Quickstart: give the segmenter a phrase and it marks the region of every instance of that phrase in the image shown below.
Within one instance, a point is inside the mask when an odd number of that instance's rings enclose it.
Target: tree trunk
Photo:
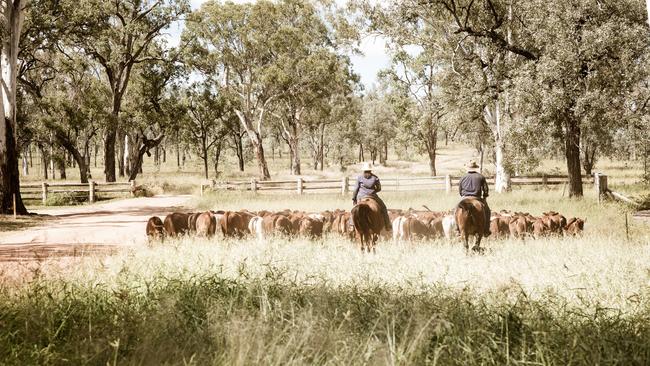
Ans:
[[[27,214],[20,192],[20,186],[17,143],[16,103],[17,85],[16,81],[17,75],[17,56],[19,52],[19,40],[23,23],[26,1],[15,0],[11,1],[3,1],[0,7],[2,21],[0,25],[2,34],[0,52],[0,72],[2,87],[0,91],[1,107],[0,114],[4,120],[0,122],[0,214],[14,213],[13,202],[15,197],[16,209],[16,214]]]
[[[39,143],[39,147],[41,154],[41,166],[43,173],[43,179],[46,180],[48,179],[48,166],[47,164],[48,160],[46,151],[44,145],[40,144]]]
[[[258,126],[258,130],[253,129],[253,121],[250,115],[246,114],[239,110],[235,111],[253,146],[258,164],[259,173],[262,180],[267,180],[271,178],[270,174],[264,153],[263,140],[259,128],[262,124],[264,110],[260,111],[259,119],[257,124]]]
[[[65,180],[67,179],[66,168],[66,163],[65,154],[62,156],[60,156],[56,158],[56,164],[59,171],[60,177],[60,179]]]
[[[363,144],[360,143],[359,145],[358,160],[360,163],[364,161],[365,160],[364,153]]]
[[[433,177],[437,175],[436,165],[437,143],[437,129],[433,129],[433,131],[428,131],[425,143],[429,160],[430,173]]]
[[[115,145],[117,134],[117,115],[114,111],[114,113],[109,124],[106,128],[106,134],[104,144],[104,169],[106,182],[116,182],[115,159]]]
[[[23,150],[22,159],[23,176],[27,176],[29,172],[28,156],[30,149],[28,144]]]
[[[593,167],[595,166],[595,162],[597,147],[590,147],[588,143],[585,143],[583,147],[583,167],[586,175],[592,176]]]
[[[208,162],[209,156],[207,148],[207,143],[205,135],[205,130],[203,133],[203,137],[201,141],[201,158],[203,159],[204,165],[204,175],[207,180],[209,176],[208,166]]]
[[[299,150],[299,139],[295,136],[288,138],[287,142],[290,150],[290,157],[291,157],[290,161],[291,167],[290,165],[292,175],[301,175],[301,164]]]
[[[179,169],[181,168],[180,149],[180,144],[179,140],[180,138],[177,132],[176,140],[175,149],[176,147],[177,168]]]
[[[94,144],[94,167],[97,168],[97,158],[99,151],[99,146],[98,144]]]
[[[240,172],[244,172],[245,164],[243,146],[242,136],[238,131],[237,133],[233,133],[233,140],[235,144],[236,156],[237,154],[238,162],[238,167]]]
[[[135,180],[138,174],[142,172],[142,168],[143,156],[146,154],[151,157],[150,149],[155,147],[159,145],[163,139],[165,135],[161,134],[153,139],[149,139],[145,136],[141,136],[135,140],[139,143],[138,151],[132,155],[130,168],[131,172],[128,178],[129,182]]]
[[[117,135],[118,147],[118,158],[117,156],[118,164],[119,176],[124,178],[125,174],[125,165],[126,167],[125,160],[126,150],[128,147],[126,141],[127,135],[122,129],[118,129]]]
[[[324,171],[324,137],[325,125],[322,125],[320,134],[319,151],[320,171]]]
[[[123,157],[120,159],[122,163],[121,170],[122,170],[128,175],[130,175],[130,172],[131,168],[129,163],[130,159],[131,147],[129,142],[130,138],[128,134],[124,132],[124,140],[123,138],[124,143],[123,148],[121,151],[123,151]],[[120,174],[121,177],[124,174]]]
[[[215,177],[216,179],[219,175],[219,171],[218,171],[222,148],[222,140],[220,139],[216,144],[214,156],[214,166]]]
[[[510,174],[506,169],[504,165],[504,154],[505,144],[500,138],[495,141],[495,192],[502,193],[510,190]]]
[[[162,163],[166,163],[166,148],[162,147],[164,148],[161,148],[162,152]]]
[[[580,153],[579,145],[581,132],[577,122],[568,117],[565,123],[565,154],[569,179],[569,197],[583,197],[582,175]]]

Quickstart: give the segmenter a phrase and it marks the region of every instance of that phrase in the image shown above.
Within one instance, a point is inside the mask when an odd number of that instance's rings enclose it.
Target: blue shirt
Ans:
[[[353,200],[359,200],[365,197],[370,196],[374,196],[381,191],[381,186],[379,178],[372,173],[368,179],[363,174],[357,178],[356,187],[353,196]]]

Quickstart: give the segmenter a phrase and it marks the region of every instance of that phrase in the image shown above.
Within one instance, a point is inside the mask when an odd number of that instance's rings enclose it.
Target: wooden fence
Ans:
[[[299,177],[294,180],[262,181],[255,179],[248,181],[211,181],[200,183],[201,196],[208,189],[219,190],[251,191],[255,193],[276,192],[291,192],[299,194],[308,193],[336,193],[347,194],[355,189],[356,177],[344,177],[339,179],[307,180]],[[449,193],[459,184],[460,177],[447,175],[445,176],[421,177],[390,177],[381,179],[382,191],[440,190]],[[542,175],[540,176],[515,176],[510,178],[511,186],[539,186],[544,187],[568,184],[568,177],[563,175]],[[594,176],[583,176],[583,183],[594,184]],[[490,188],[494,189],[494,177],[488,177],[487,181]]]
[[[41,200],[45,204],[50,194],[66,194],[81,198],[88,197],[88,201],[92,203],[96,201],[99,195],[103,197],[112,196],[116,194],[131,193],[135,187],[135,181],[125,182],[114,182],[106,183],[91,181],[87,183],[53,182],[44,182],[36,184],[21,184],[21,195],[24,200]]]

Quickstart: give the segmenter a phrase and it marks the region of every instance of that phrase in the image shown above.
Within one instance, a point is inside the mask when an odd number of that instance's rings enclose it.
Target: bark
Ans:
[[[130,175],[130,172],[131,168],[129,163],[130,159],[130,146],[129,142],[130,138],[128,134],[126,133],[125,132],[123,141],[124,141],[123,149],[121,150],[123,153],[123,158],[121,159],[122,165],[121,170],[122,170],[128,175]],[[121,177],[124,174],[120,174]]]
[[[238,132],[232,134],[233,139],[238,160],[238,167],[240,172],[243,172],[245,168],[244,152],[243,147],[242,135]]]
[[[17,57],[19,50],[19,42],[24,16],[24,9],[27,1],[15,0],[11,1],[2,1],[0,6],[2,34],[0,57],[0,65],[2,88],[0,88],[1,110],[2,121],[0,121],[0,213],[5,214],[13,213],[13,202],[15,197],[16,207],[16,214],[27,214],[20,192],[20,182],[18,158],[16,113],[17,75]]]
[[[89,170],[88,161],[80,152],[72,140],[62,131],[56,131],[54,136],[58,144],[62,146],[65,150],[71,154],[73,158],[76,162],[79,168],[80,178],[80,183],[87,183],[90,169]]]
[[[128,147],[126,141],[128,135],[122,130],[118,129],[117,137],[119,142],[118,145],[118,169],[120,178],[125,176],[125,158],[126,152],[125,152]]]
[[[495,192],[500,193],[506,192],[511,189],[510,180],[510,172],[505,168],[506,158],[506,149],[504,135],[504,128],[501,110],[500,110],[498,101],[494,101],[493,108],[487,105],[484,109],[484,120],[490,129],[491,130],[494,142],[495,166]]]
[[[208,161],[209,157],[208,152],[207,139],[205,135],[205,131],[203,132],[203,136],[201,139],[201,157],[204,163],[204,175],[207,180],[209,176],[208,165]]]
[[[162,147],[164,148],[161,148],[162,152],[162,163],[166,163],[166,148]]]
[[[301,175],[301,164],[299,150],[299,141],[297,137],[293,137],[288,139],[287,143],[288,143],[290,151],[290,157],[291,157],[290,161],[291,175]]]
[[[239,110],[235,111],[243,127],[248,135],[255,152],[256,160],[257,158],[259,172],[261,179],[266,180],[271,178],[264,152],[263,141],[261,133],[261,126],[264,114],[263,108],[259,113],[257,124],[257,128],[253,128],[253,122],[252,117]]]
[[[597,147],[591,146],[586,142],[583,147],[583,167],[586,175],[592,175],[593,167],[595,166],[596,158]]]
[[[176,149],[176,153],[177,169],[178,167],[180,170],[181,165],[180,150],[180,144],[177,139],[177,141],[175,145]],[[177,137],[178,139],[178,136]]]
[[[67,179],[66,168],[66,160],[64,156],[60,156],[56,158],[56,164],[59,171],[60,177],[60,179],[65,180]]]
[[[43,172],[43,179],[46,180],[48,179],[48,169],[47,164],[48,160],[47,155],[45,148],[42,144],[39,144],[39,148],[41,152],[41,165]]]
[[[161,134],[153,139],[148,139],[146,136],[142,135],[136,140],[140,143],[139,144],[137,153],[132,155],[131,160],[131,166],[130,168],[131,172],[128,179],[131,181],[135,180],[137,176],[141,171],[143,158],[146,153],[148,157],[151,156],[150,150],[154,148],[160,144],[165,135]]]
[[[22,161],[23,175],[26,176],[30,173],[29,172],[28,155],[30,150],[28,145],[24,149],[22,156]]]
[[[582,175],[580,153],[579,145],[581,132],[578,123],[569,116],[564,123],[565,131],[565,154],[569,179],[569,197],[583,197]]]
[[[216,144],[214,156],[214,166],[215,178],[219,176],[219,170],[218,172],[220,157],[221,157],[222,147],[222,140],[220,139]]]
[[[104,169],[106,182],[116,182],[115,161],[115,145],[117,134],[117,115],[115,114],[111,117],[111,121],[106,128],[106,132],[104,144]]]
[[[429,161],[430,174],[433,176],[437,175],[436,165],[437,147],[437,129],[434,128],[433,130],[429,130],[424,138],[426,148]]]

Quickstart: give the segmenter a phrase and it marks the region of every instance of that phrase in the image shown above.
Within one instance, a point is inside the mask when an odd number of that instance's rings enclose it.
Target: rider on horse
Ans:
[[[375,200],[381,208],[385,223],[385,228],[387,231],[391,231],[392,227],[385,203],[378,197],[377,193],[381,191],[381,185],[378,177],[372,173],[371,165],[368,163],[363,163],[363,175],[358,176],[355,190],[353,196],[353,204],[356,205],[357,201],[367,197]]]
[[[463,177],[461,179],[459,183],[459,193],[462,199],[469,197],[474,197],[481,201],[484,206],[484,210],[486,223],[484,236],[490,236],[490,231],[489,226],[491,214],[486,199],[489,195],[488,186],[487,182],[484,176],[478,172],[479,167],[475,161],[471,161],[467,169],[467,174]]]

